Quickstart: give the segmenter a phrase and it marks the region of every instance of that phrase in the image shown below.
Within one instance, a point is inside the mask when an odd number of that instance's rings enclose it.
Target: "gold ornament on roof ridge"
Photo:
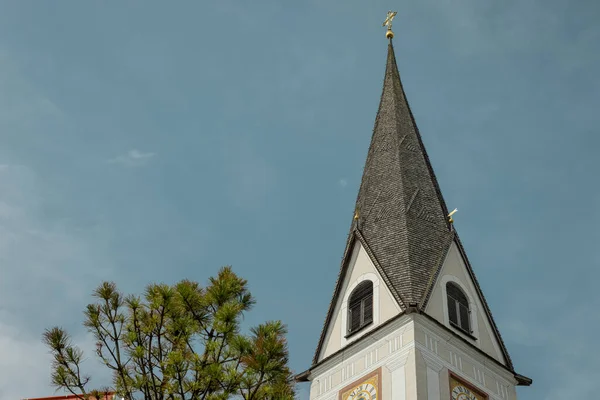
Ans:
[[[394,18],[397,14],[397,12],[393,11],[387,11],[387,16],[382,26],[387,26],[386,38],[391,39],[395,36],[392,30],[392,22]]]
[[[454,221],[452,217],[454,213],[455,214],[458,210],[456,207],[453,211],[448,214],[449,222],[451,223],[455,222]]]

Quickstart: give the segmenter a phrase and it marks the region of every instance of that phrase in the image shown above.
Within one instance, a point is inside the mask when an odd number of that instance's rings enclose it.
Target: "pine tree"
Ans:
[[[113,373],[112,390],[125,399],[166,400],[222,400],[236,398],[248,400],[285,400],[294,398],[293,376],[288,364],[288,352],[285,326],[279,321],[269,321],[251,329],[249,334],[240,333],[240,323],[244,313],[250,310],[255,302],[247,286],[247,281],[237,276],[230,267],[223,267],[204,289],[196,282],[184,280],[174,285],[149,284],[143,296],[124,296],[113,282],[103,282],[94,292],[95,302],[86,307],[84,325],[96,338],[96,354]],[[51,350],[53,359],[51,380],[54,386],[91,400],[102,391],[88,389],[90,377],[82,373],[83,351],[72,343],[69,334],[59,326],[45,330],[43,341]]]

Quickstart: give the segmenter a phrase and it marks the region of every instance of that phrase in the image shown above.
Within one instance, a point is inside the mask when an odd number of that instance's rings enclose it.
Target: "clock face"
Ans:
[[[370,383],[360,385],[355,388],[347,395],[346,400],[377,400],[377,389],[374,385]]]
[[[466,382],[463,381],[452,373],[450,373],[450,382],[451,400],[486,400],[489,398],[485,394],[478,390],[474,387]]]
[[[452,396],[452,400],[479,400],[478,397],[467,388],[459,384],[459,385],[454,386],[454,387],[451,394]]]
[[[347,386],[339,392],[339,400],[381,400],[379,389],[381,385],[381,371],[378,369]]]

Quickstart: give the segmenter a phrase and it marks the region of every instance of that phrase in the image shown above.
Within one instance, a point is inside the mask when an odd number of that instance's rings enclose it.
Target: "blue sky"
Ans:
[[[520,399],[546,400],[595,397],[600,374],[595,333],[600,327],[598,232],[600,195],[598,183],[600,106],[600,3],[593,1],[528,0],[497,2],[471,0],[371,1],[308,0],[301,2],[221,0],[217,2],[64,2],[0,1],[0,399],[51,395],[48,353],[39,340],[44,328],[57,324],[69,328],[86,350],[94,347],[81,326],[82,312],[93,288],[103,279],[115,280],[125,291],[138,292],[149,282],[175,282],[185,277],[203,282],[227,263],[248,280],[259,303],[245,320],[253,325],[267,319],[281,319],[288,325],[292,367],[299,373],[309,366],[335,282],[379,100],[386,58],[386,41],[381,23],[388,8],[397,10],[395,48],[405,88],[449,208],[459,207],[455,223],[518,371],[535,379],[532,387],[519,390]],[[92,357],[86,364],[100,386],[106,376]],[[301,386],[300,397],[306,400],[307,386]]]

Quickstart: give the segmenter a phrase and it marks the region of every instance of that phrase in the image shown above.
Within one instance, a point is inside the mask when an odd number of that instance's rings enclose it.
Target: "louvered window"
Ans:
[[[449,282],[446,286],[448,305],[448,314],[450,323],[454,326],[471,335],[470,322],[470,314],[469,305],[467,297],[459,286],[453,282]]]
[[[359,330],[369,324],[373,322],[373,285],[371,281],[363,281],[354,289],[349,298],[348,313],[348,324],[347,331],[349,335]]]

